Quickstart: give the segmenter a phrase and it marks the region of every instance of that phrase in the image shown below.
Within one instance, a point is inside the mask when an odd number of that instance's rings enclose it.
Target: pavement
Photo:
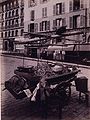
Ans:
[[[42,120],[41,113],[38,108],[34,105],[31,105],[29,99],[17,100],[7,91],[4,91],[2,95],[2,101],[1,116],[2,120]],[[63,108],[62,119],[63,120],[90,120],[90,106],[88,107],[87,108],[84,102],[80,103],[78,101],[78,93],[74,91],[72,91],[72,96],[70,101],[68,105]],[[59,120],[58,113],[58,109],[55,108],[57,107],[51,107],[53,108],[48,110],[48,115],[47,120]]]
[[[3,91],[2,91],[4,88],[4,82],[10,78],[13,74],[14,70],[18,65],[22,65],[24,61],[25,66],[26,65],[33,65],[37,64],[37,60],[35,58],[34,60],[29,58],[26,58],[23,62],[23,58],[19,57],[11,56],[13,57],[7,56],[0,56],[1,57],[0,59],[2,64],[1,65],[1,69],[2,71],[0,72],[1,76],[1,119],[4,120],[42,120],[41,113],[41,112],[38,107],[34,104],[32,103],[31,105],[29,98],[27,98],[20,100],[16,100],[7,90]],[[77,92],[75,87],[73,85],[72,88],[72,92],[70,101],[68,105],[63,108],[62,119],[63,120],[90,120],[90,104],[87,108],[84,99],[84,94],[83,97],[83,101],[80,103],[79,104],[78,97],[78,92]],[[58,110],[57,107],[51,106],[50,110],[49,108],[48,111],[48,115],[47,120],[59,120],[58,114]],[[90,71],[89,67],[87,68],[84,66],[78,67],[83,71],[79,74],[85,75],[89,79],[89,83],[88,87],[90,88]],[[89,103],[90,103],[90,99],[89,98]]]

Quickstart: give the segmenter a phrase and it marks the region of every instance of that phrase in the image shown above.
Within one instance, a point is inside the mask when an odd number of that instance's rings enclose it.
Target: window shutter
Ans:
[[[35,23],[34,26],[34,32],[38,32],[38,23]]]
[[[44,8],[42,8],[42,17],[44,17]]]
[[[42,31],[42,21],[40,24],[40,31]]]
[[[53,28],[55,31],[56,25],[56,20],[53,20]]]
[[[56,15],[56,5],[53,5],[53,15]]]
[[[50,21],[47,21],[47,30],[50,30]]]
[[[69,11],[73,11],[73,2],[71,0],[69,3]]]
[[[84,19],[82,14],[80,17],[80,26],[83,26],[84,22]]]
[[[84,0],[81,0],[80,5],[81,9],[85,8],[84,7]]]
[[[35,14],[34,16],[35,13],[33,9],[31,12],[31,20],[34,21],[34,18]]]
[[[73,17],[70,17],[69,20],[69,27],[72,28],[73,28]]]
[[[30,32],[30,25],[28,25],[28,32]]]
[[[65,13],[65,2],[63,2],[62,5],[62,13]]]
[[[62,26],[65,26],[66,24],[66,18],[62,18]]]
[[[45,17],[47,17],[47,7],[45,7]]]

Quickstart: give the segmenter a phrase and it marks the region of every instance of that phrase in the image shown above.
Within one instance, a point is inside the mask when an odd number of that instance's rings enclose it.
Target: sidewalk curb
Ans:
[[[41,61],[46,61],[44,62],[48,61],[54,63],[60,63],[66,65],[70,65],[79,67],[84,68],[90,69],[90,66],[82,65],[73,63],[69,63],[65,62],[55,61],[49,60],[39,59],[40,62]],[[24,57],[26,56],[22,57],[24,56],[16,56],[12,55],[0,54],[0,56],[10,57],[14,58],[23,59],[27,60],[38,61],[38,59],[36,58]]]

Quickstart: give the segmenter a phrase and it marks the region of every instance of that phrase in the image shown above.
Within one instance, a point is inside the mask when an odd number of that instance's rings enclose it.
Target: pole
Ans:
[[[85,42],[87,42],[87,8],[85,8]]]

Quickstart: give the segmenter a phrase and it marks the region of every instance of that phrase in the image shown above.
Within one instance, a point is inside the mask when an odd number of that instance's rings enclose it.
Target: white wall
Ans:
[[[30,24],[30,12],[31,10],[35,10],[35,22],[41,23],[40,22],[40,21],[45,20],[50,20],[50,26],[51,24],[50,29],[51,31],[53,27],[53,19],[56,18],[67,17],[66,23],[68,27],[66,28],[69,28],[69,17],[74,15],[75,13],[75,15],[80,14],[84,14],[84,10],[80,11],[74,12],[69,13],[69,1],[72,1],[70,0],[47,0],[49,1],[42,4],[40,4],[40,0],[35,0],[37,1],[37,5],[33,7],[28,7],[28,0],[24,0],[25,7],[24,10],[24,16],[25,14],[24,20],[25,26],[24,24],[24,29],[27,33],[28,31],[28,24]],[[55,3],[60,3],[61,2],[65,2],[65,14],[54,16],[53,15],[53,5],[57,4]],[[45,18],[42,18],[42,8],[45,8],[43,7],[47,7],[47,16],[49,17]],[[83,0],[86,5],[87,3],[87,8],[90,8],[89,4],[90,6],[90,0]]]

